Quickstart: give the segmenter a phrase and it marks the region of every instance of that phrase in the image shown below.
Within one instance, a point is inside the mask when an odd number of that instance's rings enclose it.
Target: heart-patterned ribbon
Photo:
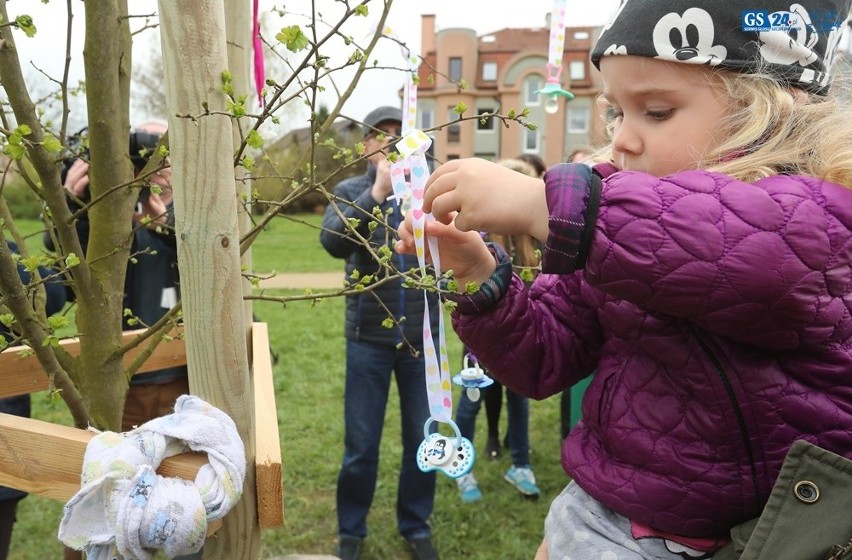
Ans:
[[[407,77],[404,88],[403,107],[402,137],[396,146],[402,157],[391,165],[391,175],[393,196],[401,207],[408,206],[412,216],[412,223],[415,240],[415,249],[421,273],[427,275],[425,251],[427,241],[436,277],[440,277],[441,271],[437,242],[433,239],[425,240],[425,223],[435,218],[423,211],[423,199],[426,183],[430,173],[425,155],[431,144],[431,139],[416,127],[417,97],[417,74],[420,61],[393,33],[387,25],[382,31],[383,35],[399,41],[407,67]],[[444,321],[442,307],[439,306],[439,317],[438,348],[435,347],[428,302],[428,293],[424,290],[423,342],[427,394],[431,416],[427,424],[433,420],[452,424],[452,395],[449,362],[446,349]],[[406,170],[410,175],[406,181]]]
[[[561,67],[563,58],[565,36],[566,28],[565,30],[566,8],[567,0],[554,0],[553,7],[551,14],[551,22],[549,42],[549,53],[548,62],[553,68]]]

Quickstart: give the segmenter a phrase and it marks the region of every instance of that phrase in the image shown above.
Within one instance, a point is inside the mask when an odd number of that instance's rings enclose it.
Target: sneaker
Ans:
[[[408,545],[409,545],[413,560],[439,560],[439,556],[431,541],[431,537],[424,537],[407,539]]]
[[[501,452],[499,440],[498,436],[489,436],[485,448],[485,452],[490,460],[495,460],[500,457]]]
[[[456,479],[461,499],[465,503],[470,503],[475,502],[481,499],[482,495],[477,481],[472,473],[469,473]]]
[[[507,472],[504,479],[515,487],[521,494],[530,499],[538,499],[541,492],[536,484],[535,477],[530,467],[520,467],[512,466]]]
[[[358,560],[362,544],[362,539],[350,536],[342,536],[340,537],[336,556],[342,560]]]

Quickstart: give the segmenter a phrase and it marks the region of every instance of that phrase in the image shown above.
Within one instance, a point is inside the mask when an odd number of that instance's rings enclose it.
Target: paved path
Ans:
[[[277,556],[268,560],[341,560],[336,556],[329,556],[325,554],[289,554],[286,556]]]
[[[334,289],[343,287],[344,275],[342,268],[341,271],[334,272],[298,273],[278,273],[275,277],[260,281],[260,288],[281,289],[303,289],[307,288],[318,289]],[[263,272],[258,274],[263,276]]]

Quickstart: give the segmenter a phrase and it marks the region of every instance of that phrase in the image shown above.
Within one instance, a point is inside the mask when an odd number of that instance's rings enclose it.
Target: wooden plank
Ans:
[[[258,521],[261,528],[281,527],[284,523],[282,475],[282,463],[273,378],[267,324],[254,322],[252,328],[252,343],[255,413],[256,473]]]
[[[0,354],[0,398],[31,393],[49,389],[48,379],[37,358],[27,346],[17,346],[8,348]],[[170,367],[185,365],[187,361],[184,341],[179,338],[180,330],[171,332],[171,340],[161,342],[136,373],[142,373]],[[73,356],[79,355],[79,338],[69,338],[59,342]],[[125,364],[129,365],[145,348],[146,342],[125,354]],[[126,331],[123,336],[125,344],[145,330]]]
[[[96,433],[70,427],[48,423],[43,421],[0,413],[0,484],[61,501],[69,500],[80,488],[83,457],[87,444]],[[188,453],[165,459],[158,470],[160,475],[194,480],[199,468],[208,461],[205,453]]]
[[[95,432],[0,413],[0,484],[65,502],[79,490],[83,458],[87,444]],[[281,527],[284,523],[282,475],[282,463],[267,323],[253,323],[252,337],[255,413],[256,479],[258,521],[261,528]],[[15,386],[13,378],[23,371],[46,379],[35,356],[22,357],[18,355],[23,346],[0,355],[0,379]],[[165,459],[158,471],[162,475],[194,480],[200,466],[206,462],[206,455],[193,453]],[[158,345],[167,349],[152,355],[141,372],[185,363],[184,340],[176,338]],[[72,352],[79,352],[79,346],[76,340],[64,341]],[[210,527],[208,534],[212,534],[221,523]],[[125,340],[137,333],[127,332]],[[151,359],[158,365],[149,367]]]

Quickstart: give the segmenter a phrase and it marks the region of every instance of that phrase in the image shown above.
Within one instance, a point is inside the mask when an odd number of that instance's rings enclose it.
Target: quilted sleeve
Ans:
[[[529,288],[516,273],[507,277],[508,283],[501,288],[505,293],[489,306],[470,313],[458,309],[452,316],[454,330],[482,364],[504,384],[518,393],[533,398],[542,399],[557,393],[574,384],[594,370],[602,338],[595,312],[583,299],[580,288],[580,272],[568,275],[540,274]]]
[[[785,350],[848,340],[851,335],[852,283],[852,189],[802,176],[773,176],[750,185],[720,174],[692,170],[661,178],[633,172],[619,172],[604,181],[585,268],[586,280],[596,288],[653,312],[686,318],[719,335],[762,348]]]

